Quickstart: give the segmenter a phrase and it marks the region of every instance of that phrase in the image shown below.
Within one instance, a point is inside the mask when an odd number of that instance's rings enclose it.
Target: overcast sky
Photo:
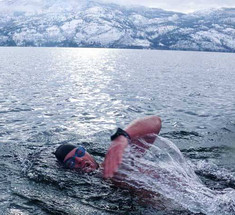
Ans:
[[[139,5],[143,5],[148,7],[152,7],[161,8],[166,10],[170,10],[182,12],[187,12],[185,13],[196,11],[194,10],[199,10],[211,8],[231,7],[235,8],[235,0],[141,0],[103,0],[101,1],[108,2],[112,2],[114,3],[127,5],[128,4]]]
[[[235,0],[93,0],[96,1],[111,2],[113,3],[125,5],[141,5],[149,7],[160,8],[165,10],[169,10],[174,11],[187,13],[211,8],[220,8],[222,7],[235,8]],[[49,2],[53,3],[58,2],[65,2],[72,5],[72,3],[79,4],[83,3],[81,2],[85,2],[88,0],[49,0],[51,1],[45,0],[0,0],[0,3],[1,3],[5,2],[12,3],[9,5],[18,5],[16,4],[22,5],[22,8],[24,8],[26,3],[27,3],[27,5],[35,6],[39,6],[43,3],[48,3]],[[0,10],[4,7],[0,5]]]

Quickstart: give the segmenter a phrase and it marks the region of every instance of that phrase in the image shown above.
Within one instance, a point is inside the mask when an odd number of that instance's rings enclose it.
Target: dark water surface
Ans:
[[[102,180],[98,172],[91,176],[78,174],[60,167],[51,153],[59,144],[66,143],[83,144],[101,162],[109,145],[109,137],[117,126],[123,127],[136,118],[148,115],[159,115],[163,121],[161,136],[168,138],[177,145],[191,164],[196,173],[208,189],[220,192],[226,192],[223,197],[225,203],[221,205],[220,214],[233,214],[235,210],[234,188],[235,184],[235,54],[222,53],[188,52],[139,50],[39,48],[0,48],[0,214],[18,214],[22,215],[35,214],[157,214],[193,214],[191,208],[157,208],[139,199],[137,195],[126,189],[117,188],[111,183]],[[198,212],[202,211],[198,205]]]

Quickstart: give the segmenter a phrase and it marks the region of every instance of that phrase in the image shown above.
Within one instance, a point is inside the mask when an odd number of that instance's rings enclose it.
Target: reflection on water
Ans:
[[[172,212],[164,212],[165,209],[154,209],[144,201],[141,205],[136,197],[127,189],[120,189],[107,182],[102,181],[99,177],[80,176],[60,168],[51,153],[56,146],[65,143],[79,144],[83,143],[87,148],[98,160],[102,161],[109,144],[110,135],[116,127],[123,127],[136,118],[148,115],[159,115],[163,121],[162,136],[172,140],[182,150],[184,155],[190,160],[199,177],[208,189],[219,191],[229,188],[234,188],[234,136],[235,132],[234,91],[235,76],[233,70],[235,62],[233,54],[218,53],[157,51],[145,50],[88,49],[36,48],[0,48],[0,160],[0,190],[2,194],[0,201],[1,209],[10,213],[37,214],[75,214],[79,213],[94,214],[108,214],[112,211],[133,214],[191,214],[188,210],[197,211],[197,206],[188,209],[174,208]],[[221,197],[229,199],[232,192],[228,191],[214,201],[221,201]],[[175,193],[171,192],[164,197],[173,198]],[[194,196],[201,196],[200,192],[191,187],[196,192]]]

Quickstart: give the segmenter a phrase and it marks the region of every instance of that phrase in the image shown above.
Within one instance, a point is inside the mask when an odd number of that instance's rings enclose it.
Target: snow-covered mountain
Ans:
[[[165,49],[188,50],[223,51],[235,52],[235,9],[230,8],[214,9],[187,14],[180,13],[144,7],[126,7],[114,4],[110,4],[86,0],[81,1],[69,0],[34,0],[30,1],[22,0],[0,0],[0,46],[63,46],[86,47],[104,47]]]

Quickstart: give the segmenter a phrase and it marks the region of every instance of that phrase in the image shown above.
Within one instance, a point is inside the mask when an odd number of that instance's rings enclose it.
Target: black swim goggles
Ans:
[[[69,158],[64,162],[65,166],[71,169],[74,168],[75,164],[75,160],[77,156],[78,157],[80,158],[84,156],[86,151],[84,147],[80,146],[76,149],[74,156]]]

